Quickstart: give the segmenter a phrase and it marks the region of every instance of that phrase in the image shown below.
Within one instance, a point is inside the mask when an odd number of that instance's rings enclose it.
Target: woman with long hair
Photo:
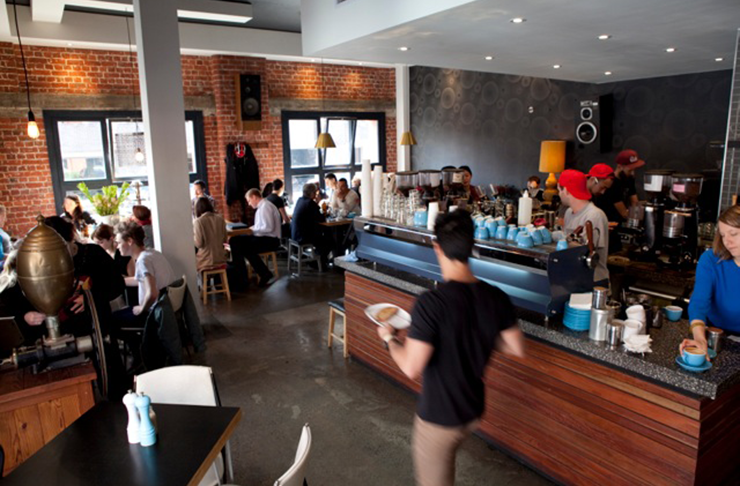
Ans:
[[[143,205],[134,205],[132,209],[132,220],[142,227],[145,233],[144,246],[147,249],[154,249],[153,230],[151,218],[151,212],[149,208]]]
[[[60,216],[71,222],[74,226],[75,230],[85,237],[89,236],[87,226],[96,224],[96,221],[91,217],[89,213],[83,210],[80,198],[74,194],[67,194],[64,200],[63,206],[64,212]]]

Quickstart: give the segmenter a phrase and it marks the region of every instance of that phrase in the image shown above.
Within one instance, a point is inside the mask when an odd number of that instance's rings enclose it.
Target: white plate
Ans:
[[[409,327],[411,323],[411,316],[405,311],[396,305],[384,303],[368,306],[365,310],[366,315],[374,322],[378,325],[385,325],[377,320],[375,316],[380,311],[385,308],[390,307],[396,308],[399,311],[384,323],[388,324],[397,329],[405,329]]]

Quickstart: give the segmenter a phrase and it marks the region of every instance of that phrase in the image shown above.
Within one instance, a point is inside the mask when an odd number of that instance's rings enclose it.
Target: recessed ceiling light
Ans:
[[[410,48],[405,46],[401,46],[403,47],[399,47],[398,50],[405,52],[410,50]]]
[[[553,68],[556,69],[560,69],[561,67],[561,65],[557,64],[553,65]]]
[[[676,51],[677,50],[673,47],[670,47],[665,49],[665,51],[668,53],[672,53]]]
[[[526,21],[526,19],[524,18],[518,17],[510,20],[511,23],[520,24]]]
[[[718,57],[714,59],[716,60],[714,61],[719,62],[721,62],[725,59],[721,57]]]
[[[608,76],[612,75],[612,72],[610,71],[606,71],[605,70],[604,75]]]
[[[363,62],[359,62],[358,64],[359,66],[363,66]]]
[[[611,38],[611,35],[603,34],[604,35],[599,35],[598,38],[600,40],[606,40]]]
[[[485,60],[489,61],[494,59],[494,57],[492,56],[487,56],[486,55]]]
[[[312,62],[316,62],[316,59],[312,58],[311,61]]]

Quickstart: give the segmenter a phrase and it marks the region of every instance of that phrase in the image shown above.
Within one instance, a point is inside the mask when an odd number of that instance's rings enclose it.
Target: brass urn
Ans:
[[[62,237],[53,229],[45,224],[43,215],[38,215],[37,220],[38,224],[26,236],[18,251],[16,267],[19,285],[31,304],[40,312],[47,315],[47,327],[49,331],[49,338],[54,339],[58,337],[58,321],[56,317],[60,309],[74,292],[74,264],[66,243]]]

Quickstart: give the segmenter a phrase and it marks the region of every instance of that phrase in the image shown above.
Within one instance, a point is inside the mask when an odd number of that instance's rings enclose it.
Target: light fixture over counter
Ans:
[[[400,141],[399,145],[415,145],[418,143],[417,142],[411,131],[405,131],[402,135],[401,141]]]
[[[31,107],[30,86],[28,76],[28,72],[23,49],[19,27],[16,6],[16,0],[13,0],[13,11],[16,31],[25,79],[27,99],[28,109],[28,114],[27,133],[30,138],[35,139],[39,138],[40,135],[40,131]]]
[[[329,120],[327,118],[326,127],[326,132],[320,132],[314,148],[319,149],[335,148],[336,146],[334,141],[331,135],[328,131]],[[325,99],[323,67],[323,58],[321,61],[321,68],[320,72],[321,86],[322,111],[325,111]]]

